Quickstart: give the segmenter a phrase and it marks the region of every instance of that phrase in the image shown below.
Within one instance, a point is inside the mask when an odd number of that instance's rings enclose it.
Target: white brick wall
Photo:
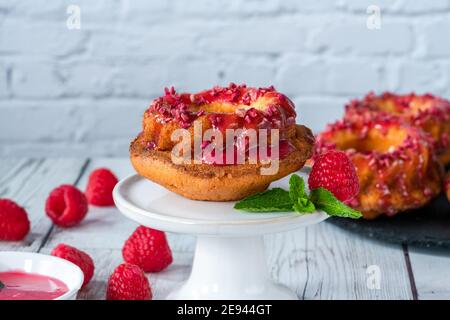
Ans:
[[[162,93],[163,87],[173,85],[180,90],[201,90],[217,84],[225,85],[230,81],[258,86],[274,85],[296,102],[300,121],[319,131],[327,123],[341,116],[343,105],[349,98],[363,95],[370,90],[416,91],[420,93],[427,91],[450,98],[450,0],[161,0],[0,0],[0,156],[47,156],[126,155],[129,141],[140,129],[140,117],[151,99]],[[66,29],[67,7],[70,3],[81,7],[81,30]],[[366,26],[368,5],[379,5],[382,15],[381,30],[369,30]]]

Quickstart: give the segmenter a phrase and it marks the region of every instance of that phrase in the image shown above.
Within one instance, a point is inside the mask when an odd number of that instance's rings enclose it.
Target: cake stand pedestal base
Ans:
[[[288,231],[319,223],[329,217],[323,212],[319,211],[305,215],[299,215],[295,213],[244,213],[233,209],[235,202],[214,202],[189,200],[173,193],[137,175],[133,175],[119,182],[112,193],[117,207],[124,215],[142,225],[162,231],[189,234],[197,236],[197,242],[191,275],[185,283],[168,295],[167,299],[241,299],[245,300],[274,299],[297,299],[296,295],[287,288],[272,282],[268,270],[265,257],[263,236],[267,234]],[[289,188],[288,176],[270,185],[274,187]],[[306,174],[300,172],[306,180]]]
[[[188,280],[177,289],[168,295],[167,299],[182,300],[205,299],[228,299],[251,300],[278,299],[298,299],[294,292],[283,286],[273,283],[269,274],[264,253],[264,244],[262,236],[248,237],[220,237],[198,236],[194,260],[191,274]]]

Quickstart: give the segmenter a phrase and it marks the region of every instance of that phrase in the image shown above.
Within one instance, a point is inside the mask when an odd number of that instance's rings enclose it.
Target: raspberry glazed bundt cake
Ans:
[[[363,121],[355,122],[344,119],[328,126],[326,130],[318,135],[315,153],[319,154],[331,149],[337,149],[346,152],[355,166],[359,181],[360,189],[359,194],[348,204],[362,212],[365,219],[373,219],[381,215],[393,216],[399,212],[423,206],[440,193],[442,180],[442,166],[436,158],[433,148],[433,142],[428,134],[419,128],[412,126],[394,118],[376,118],[371,121]]]
[[[384,93],[380,95],[369,93],[363,100],[353,100],[346,106],[345,119],[358,122],[362,120],[369,120],[376,116],[382,116],[387,117],[391,116],[400,118],[415,126],[422,128],[426,132],[430,133],[434,140],[435,149],[441,162],[445,165],[450,164],[450,102],[441,98],[429,94],[421,95],[412,94],[402,95],[398,95],[391,93]]]
[[[196,200],[223,201],[238,200],[266,189],[270,183],[300,169],[312,154],[314,139],[312,132],[304,126],[295,124],[296,113],[292,101],[272,87],[264,88],[254,88],[243,85],[231,84],[227,87],[219,87],[193,94],[187,93],[177,93],[173,88],[165,90],[165,94],[153,101],[143,117],[142,131],[131,144],[130,149],[131,162],[138,174],[151,180],[182,196]],[[173,138],[180,129],[185,129],[183,135],[190,143],[189,159],[182,162],[174,161],[173,152],[179,145],[179,140]],[[258,134],[266,131],[269,137],[265,140],[258,135],[256,146],[249,143],[249,133],[252,129]],[[278,160],[278,170],[270,174],[262,174],[262,169],[267,168],[273,160]],[[214,135],[205,136],[208,130],[221,133],[223,141]],[[259,151],[262,146],[266,147],[266,156],[262,156]],[[236,134],[229,138],[226,134],[232,128]],[[257,152],[257,158],[249,158],[252,150]],[[276,138],[279,148],[271,150]],[[277,129],[278,135],[271,135],[272,129]],[[213,144],[217,147],[212,151],[207,149]],[[200,159],[194,153],[200,149]],[[243,159],[236,156],[239,152],[243,155]],[[199,138],[201,143],[196,144]]]

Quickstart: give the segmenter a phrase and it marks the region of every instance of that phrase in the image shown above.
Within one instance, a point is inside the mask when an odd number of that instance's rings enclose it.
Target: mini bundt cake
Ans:
[[[353,100],[346,106],[345,119],[356,122],[362,121],[369,121],[373,118],[382,116],[387,117],[391,116],[398,117],[411,124],[419,127],[431,134],[434,140],[435,149],[441,162],[445,165],[450,164],[450,102],[441,98],[429,94],[421,95],[412,94],[402,95],[398,95],[391,93],[386,93],[379,95],[370,92],[363,100]]]
[[[311,155],[314,143],[314,137],[308,128],[295,124],[296,113],[292,101],[272,87],[266,88],[253,88],[242,85],[230,84],[230,87],[218,87],[195,94],[185,93],[177,94],[173,88],[165,90],[165,94],[153,101],[143,117],[143,130],[130,145],[131,162],[138,173],[176,193],[194,200],[225,201],[237,200],[266,189],[270,183],[300,169]],[[192,154],[196,148],[194,141],[200,139],[201,151],[205,151],[212,142],[217,143],[216,138],[206,137],[203,133],[209,129],[223,133],[223,146],[228,128],[239,132],[232,143],[232,152],[235,156],[231,163],[225,160],[226,147],[219,151],[221,155],[204,152],[199,160]],[[268,132],[267,158],[258,158],[256,162],[249,160],[250,148],[246,134],[254,128],[257,133]],[[182,128],[191,142],[192,161],[180,163],[173,161],[173,152],[179,142],[172,135]],[[278,130],[279,158],[275,159],[276,155],[271,153],[270,144],[276,138],[269,134],[273,128]],[[261,174],[261,169],[267,167],[272,160],[279,160],[279,168],[274,174]],[[243,162],[235,161],[238,150],[246,155]],[[257,149],[263,144],[258,135]]]
[[[362,212],[365,219],[373,219],[381,215],[393,216],[399,212],[423,206],[440,193],[442,180],[442,166],[435,156],[433,142],[430,136],[418,128],[405,123],[397,119],[376,118],[369,121],[357,121],[341,120],[328,126],[326,130],[318,135],[315,153],[319,154],[331,149],[338,149],[346,152],[355,166],[360,185],[360,192],[349,205]]]

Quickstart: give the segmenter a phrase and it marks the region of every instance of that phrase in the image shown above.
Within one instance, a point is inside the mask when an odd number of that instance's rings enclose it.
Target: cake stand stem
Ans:
[[[169,294],[168,299],[297,299],[296,295],[285,287],[273,283],[270,278],[264,253],[264,242],[262,236],[250,237],[220,237],[198,236],[193,265],[190,277],[180,288]]]

